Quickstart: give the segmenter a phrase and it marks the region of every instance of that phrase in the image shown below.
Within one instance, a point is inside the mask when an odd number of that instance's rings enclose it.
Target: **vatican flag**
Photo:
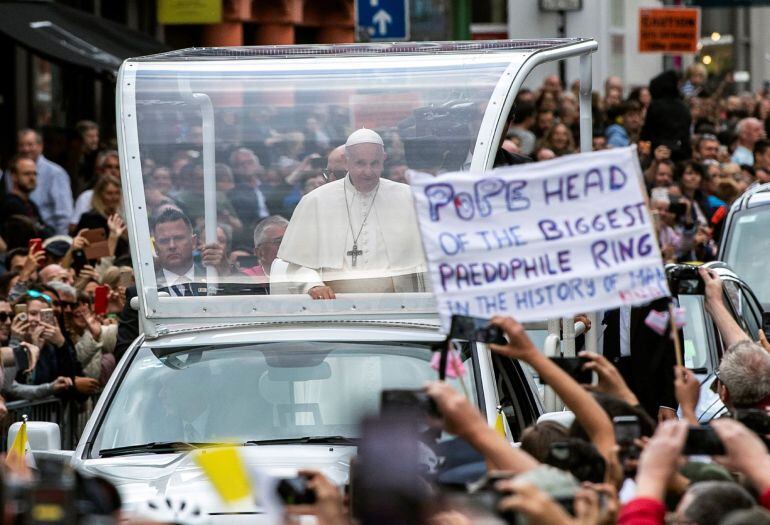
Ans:
[[[8,451],[6,458],[6,464],[10,470],[18,473],[27,471],[28,467],[26,456],[29,444],[27,438],[26,418],[22,423]]]
[[[497,414],[494,427],[496,431],[504,438],[506,438],[505,426],[503,418],[502,407],[498,406],[497,410]]]

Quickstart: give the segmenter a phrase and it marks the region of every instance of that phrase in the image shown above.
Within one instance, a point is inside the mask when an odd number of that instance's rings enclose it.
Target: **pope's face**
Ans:
[[[381,145],[369,143],[364,143],[348,147],[346,151],[348,172],[351,178],[352,183],[356,189],[362,192],[369,192],[375,188],[383,171],[386,155]]]

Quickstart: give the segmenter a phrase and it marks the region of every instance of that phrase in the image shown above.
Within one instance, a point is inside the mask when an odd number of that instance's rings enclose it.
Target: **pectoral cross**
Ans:
[[[357,262],[357,258],[359,255],[363,255],[363,251],[358,249],[357,244],[358,243],[354,243],[351,250],[346,252],[346,255],[351,256],[352,260],[352,267],[356,267]]]

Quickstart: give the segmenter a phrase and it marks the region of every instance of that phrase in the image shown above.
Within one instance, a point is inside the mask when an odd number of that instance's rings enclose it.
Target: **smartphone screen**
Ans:
[[[99,285],[94,290],[94,314],[98,315],[102,315],[106,314],[107,310],[109,287],[104,285]]]

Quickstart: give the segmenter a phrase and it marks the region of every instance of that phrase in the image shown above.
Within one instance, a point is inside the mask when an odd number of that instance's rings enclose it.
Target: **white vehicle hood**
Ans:
[[[169,497],[176,501],[180,499],[198,505],[203,513],[209,515],[211,524],[218,523],[277,523],[279,506],[273,495],[271,478],[294,477],[299,469],[312,469],[321,471],[335,484],[342,486],[348,482],[350,459],[355,453],[355,447],[348,446],[314,445],[290,445],[245,446],[238,448],[250,474],[257,494],[254,503],[231,506],[223,502],[205,475],[192,458],[192,453],[160,454],[140,454],[100,459],[89,459],[80,461],[78,467],[87,473],[106,478],[118,488],[125,512],[135,511],[152,497]]]

